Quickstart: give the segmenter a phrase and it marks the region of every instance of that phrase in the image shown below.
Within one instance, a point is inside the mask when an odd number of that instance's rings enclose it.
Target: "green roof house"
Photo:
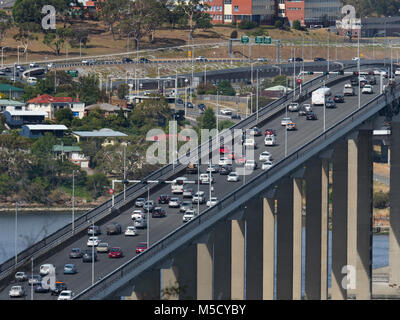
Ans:
[[[7,84],[0,84],[0,93],[4,94],[7,98],[12,99],[19,99],[24,92],[24,90],[20,88]]]

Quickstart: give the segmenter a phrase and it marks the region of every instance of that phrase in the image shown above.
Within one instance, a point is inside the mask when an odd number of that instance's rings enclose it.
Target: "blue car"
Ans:
[[[75,265],[73,264],[66,264],[64,267],[64,274],[73,274],[77,273],[77,269]]]

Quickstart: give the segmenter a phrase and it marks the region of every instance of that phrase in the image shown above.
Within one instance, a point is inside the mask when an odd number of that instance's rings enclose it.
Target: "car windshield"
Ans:
[[[177,198],[171,198],[170,201],[176,202],[174,201],[179,201],[179,199]]]
[[[112,247],[111,252],[119,252],[120,250],[120,248],[113,248]]]
[[[147,246],[147,244],[145,243],[142,243],[138,244],[138,247],[142,248],[146,248]]]

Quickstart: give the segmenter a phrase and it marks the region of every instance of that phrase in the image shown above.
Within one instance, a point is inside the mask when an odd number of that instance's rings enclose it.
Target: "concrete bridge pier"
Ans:
[[[124,295],[124,290],[119,292],[120,295],[124,297],[125,300],[160,300],[160,270],[151,269],[153,270],[145,272],[136,279],[133,286],[127,286],[126,290],[128,291]]]
[[[328,271],[327,267],[328,263],[328,172],[329,169],[327,159],[314,158],[307,163],[306,176],[305,175],[306,185],[306,232],[305,281],[305,294],[308,300],[326,300],[328,295]]]
[[[284,177],[278,185],[277,196],[277,255],[276,288],[276,298],[279,300],[297,300],[301,299],[301,280],[302,230],[302,197],[301,188],[302,180],[297,177]]]

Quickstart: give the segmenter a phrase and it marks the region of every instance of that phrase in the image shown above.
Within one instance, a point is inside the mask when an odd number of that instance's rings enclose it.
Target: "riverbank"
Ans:
[[[65,212],[72,211],[72,207],[18,207],[18,212]],[[85,212],[90,210],[96,207],[97,206],[92,206],[94,207],[76,207],[75,206],[74,211],[79,212]],[[11,212],[15,212],[15,206],[13,207],[0,207],[0,213]]]

